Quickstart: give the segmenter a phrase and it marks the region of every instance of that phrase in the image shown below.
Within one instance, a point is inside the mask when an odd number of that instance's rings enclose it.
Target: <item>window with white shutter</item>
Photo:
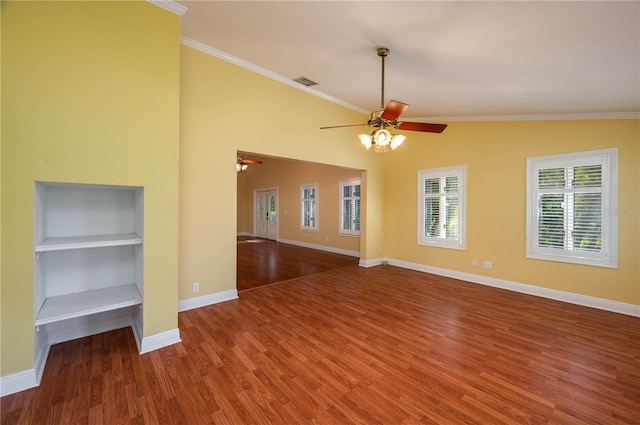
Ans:
[[[360,179],[340,180],[340,226],[339,233],[344,235],[359,236],[360,234]]]
[[[301,230],[305,230],[318,231],[317,202],[318,204],[318,185],[314,183],[315,184],[309,184],[301,185]]]
[[[527,257],[548,260],[617,268],[617,174],[617,149],[604,150],[531,158],[527,159]]]
[[[465,233],[466,215],[465,189],[466,185],[466,166],[458,166],[456,167],[422,170],[418,172],[418,244],[432,246],[457,249],[466,249],[466,237]]]

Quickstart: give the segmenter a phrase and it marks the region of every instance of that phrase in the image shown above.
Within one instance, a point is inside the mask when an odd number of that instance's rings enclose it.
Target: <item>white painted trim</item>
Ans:
[[[134,319],[132,324],[131,325],[132,330],[138,351],[141,354],[143,337],[142,321],[141,319],[137,320]]]
[[[241,237],[244,236],[248,237],[252,237],[254,236],[253,233],[249,232],[238,232],[237,235],[237,237]]]
[[[174,1],[170,0],[146,0],[154,5],[180,16],[187,12],[188,8]]]
[[[327,252],[335,253],[355,257],[360,257],[360,251],[355,251],[343,249],[327,246],[308,243],[293,240],[283,239],[278,239],[278,242],[297,246],[319,250]]]
[[[239,58],[233,56],[200,42],[181,35],[181,44],[193,48],[202,52],[234,64],[254,72],[292,87],[342,106],[365,115],[369,115],[371,111],[365,110],[359,107],[305,86],[296,82],[289,78],[273,72]]]
[[[359,266],[362,267],[367,268],[382,265],[386,262],[386,260],[381,258],[377,258],[379,259],[364,260],[360,259],[359,262]]]
[[[45,368],[46,363],[51,346],[51,345],[47,340],[43,345],[39,353],[35,353],[36,357],[34,364],[34,368],[36,376],[36,385],[39,385]]]
[[[214,304],[220,303],[238,298],[238,294],[237,289],[223,291],[198,297],[180,300],[178,304],[178,311],[181,312]]]
[[[640,111],[632,111],[628,112],[607,112],[585,113],[570,113],[548,114],[533,114],[511,115],[497,115],[475,116],[447,116],[425,117],[411,117],[412,121],[441,122],[484,122],[507,121],[527,121],[580,120],[594,120],[617,119],[640,119]]]
[[[41,379],[51,345],[56,343],[91,335],[105,331],[113,330],[131,325],[139,349],[139,353],[143,354],[176,343],[181,342],[179,328],[141,339],[141,333],[136,320],[132,323],[130,314],[117,317],[113,317],[111,321],[98,321],[88,324],[80,329],[69,326],[62,327],[49,332],[49,340],[44,342],[42,348],[39,353],[35,353],[35,364],[34,368],[0,378],[0,397],[36,387],[40,384]]]
[[[578,305],[604,310],[636,317],[640,317],[640,306],[573,293],[546,288],[525,284],[489,277],[440,268],[414,263],[398,260],[388,259],[388,264],[404,268],[453,278],[475,283],[499,288]]]
[[[36,379],[36,370],[33,368],[24,371],[2,377],[0,377],[0,397],[12,394],[38,386],[38,383]]]
[[[149,337],[144,337],[142,340],[140,354],[144,354],[173,344],[181,342],[180,331],[177,327],[176,329],[171,330],[153,335]]]
[[[468,122],[519,121],[558,120],[593,120],[616,119],[640,119],[640,111],[629,111],[625,112],[568,113],[556,114],[533,114],[509,115],[462,116],[412,117],[412,121],[443,122]],[[181,36],[181,44],[226,61],[308,93],[368,116],[372,112],[316,90],[302,85],[288,78],[231,55],[188,37]]]

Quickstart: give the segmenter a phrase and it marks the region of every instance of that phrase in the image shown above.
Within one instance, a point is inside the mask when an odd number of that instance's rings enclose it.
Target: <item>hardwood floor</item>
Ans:
[[[237,246],[237,288],[239,292],[268,284],[287,280],[350,265],[357,265],[360,258],[286,244],[270,240],[250,237],[238,237]]]
[[[368,268],[348,266],[242,292],[239,299],[179,313],[179,325],[183,342],[139,356],[129,328],[53,345],[40,387],[1,398],[1,424],[368,424],[640,424],[640,319],[389,266]]]

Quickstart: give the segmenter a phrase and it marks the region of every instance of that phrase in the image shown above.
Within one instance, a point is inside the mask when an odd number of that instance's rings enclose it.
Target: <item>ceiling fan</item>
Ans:
[[[408,104],[394,100],[390,100],[386,106],[384,106],[385,61],[389,54],[390,49],[383,47],[377,48],[377,54],[381,57],[382,61],[381,96],[381,107],[379,111],[371,113],[366,124],[357,124],[334,126],[321,127],[321,129],[341,128],[345,127],[368,126],[376,128],[370,135],[360,135],[361,142],[368,149],[374,144],[376,152],[385,152],[390,149],[396,149],[404,140],[404,136],[400,135],[393,135],[385,128],[390,127],[397,129],[404,130],[437,133],[443,132],[447,126],[446,124],[440,124],[400,121],[398,118],[409,106]]]
[[[264,162],[257,160],[247,159],[240,156],[237,157],[236,170],[238,172],[242,172],[244,171],[248,168],[249,164],[261,164]]]

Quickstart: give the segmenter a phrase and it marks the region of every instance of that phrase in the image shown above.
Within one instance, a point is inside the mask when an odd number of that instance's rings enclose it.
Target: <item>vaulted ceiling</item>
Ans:
[[[181,32],[185,43],[199,43],[241,64],[285,81],[303,76],[317,83],[308,90],[364,113],[379,110],[381,102],[381,60],[376,53],[376,47],[385,46],[391,51],[386,61],[385,103],[392,98],[410,104],[402,118],[477,119],[502,119],[566,117],[638,117],[640,108],[640,1],[506,1],[500,2],[468,1],[178,1],[189,9],[182,17]]]

